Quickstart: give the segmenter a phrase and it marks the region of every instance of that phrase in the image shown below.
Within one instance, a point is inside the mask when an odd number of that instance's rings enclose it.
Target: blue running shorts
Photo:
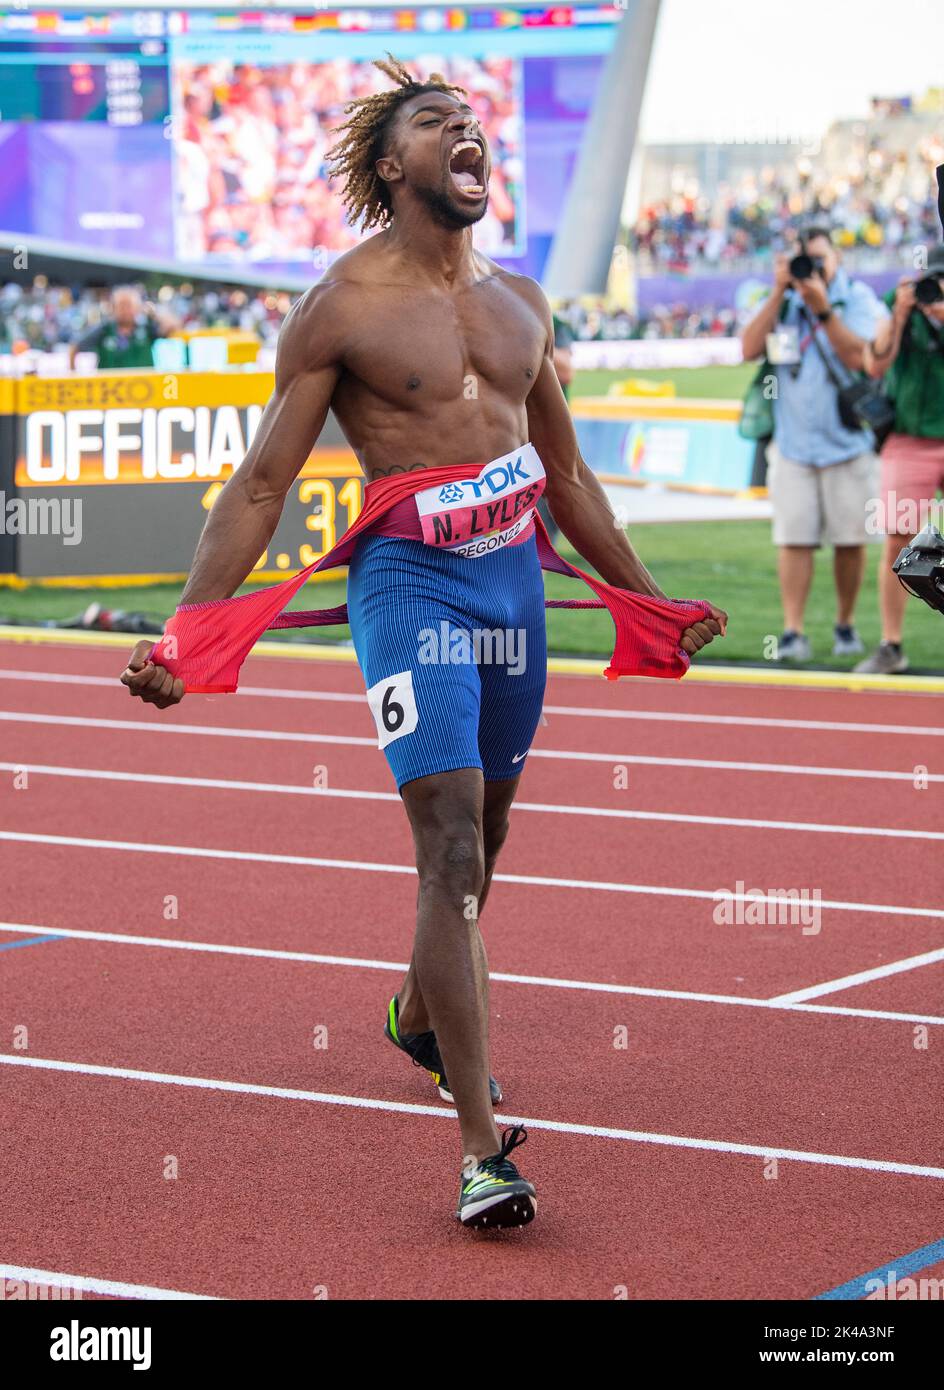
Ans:
[[[368,533],[358,541],[349,568],[347,605],[352,634],[378,736],[398,786],[424,776],[464,768],[481,768],[486,782],[508,779],[519,775],[541,717],[546,678],[546,641],[543,579],[533,532],[529,539],[472,559],[416,540]]]

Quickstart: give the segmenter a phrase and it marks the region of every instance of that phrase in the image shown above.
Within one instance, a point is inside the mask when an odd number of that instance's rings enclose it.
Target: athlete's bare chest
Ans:
[[[489,283],[454,297],[418,291],[380,293],[364,306],[363,316],[353,329],[345,356],[347,370],[377,396],[421,409],[423,403],[455,399],[457,393],[474,394],[487,387],[513,398],[525,398],[540,368],[546,333],[538,316],[514,291]]]

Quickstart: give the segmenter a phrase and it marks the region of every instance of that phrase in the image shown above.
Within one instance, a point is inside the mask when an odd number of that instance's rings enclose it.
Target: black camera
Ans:
[[[936,527],[929,523],[910,545],[902,549],[892,567],[906,590],[936,610],[944,612],[944,537]]]
[[[823,257],[813,257],[803,251],[793,257],[789,263],[789,270],[792,278],[799,281],[804,281],[811,278],[814,274],[818,274],[821,278],[825,278],[824,273],[825,263]]]
[[[930,274],[915,282],[914,288],[915,296],[917,303],[927,306],[940,302],[944,299],[944,290],[942,290],[940,278],[936,275]]]

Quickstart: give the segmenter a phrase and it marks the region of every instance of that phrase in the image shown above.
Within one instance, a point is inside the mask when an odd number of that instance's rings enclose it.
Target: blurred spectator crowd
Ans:
[[[102,322],[108,311],[108,292],[100,289],[77,289],[51,283],[39,275],[29,287],[11,283],[0,288],[0,354],[34,349],[48,351],[76,342]],[[298,294],[238,288],[208,289],[186,284],[150,289],[139,285],[143,297],[156,303],[177,321],[184,333],[204,329],[231,329],[254,334],[263,347],[274,347],[283,320]],[[609,311],[602,302],[568,301],[556,309],[557,317],[566,323],[578,341],[732,336],[737,330],[735,310],[728,308],[693,309],[681,302],[656,309],[641,318],[622,310]]]
[[[709,193],[691,173],[677,172],[669,196],[645,200],[629,240],[638,257],[640,272],[752,270],[761,272],[795,229],[810,221],[824,222],[833,228],[833,239],[847,254],[847,264],[865,263],[910,268],[911,247],[939,241],[934,167],[944,161],[944,137],[928,122],[901,136],[894,119],[886,117],[867,123],[837,123],[825,137],[815,159],[787,144],[779,162],[772,162],[756,171],[742,171],[736,183],[721,183]]]
[[[40,275],[28,287],[9,282],[0,289],[0,352],[8,353],[34,349],[50,352],[58,346],[73,344],[108,317],[109,291],[101,289],[78,289],[50,283]],[[253,333],[263,346],[274,346],[282,322],[297,295],[280,292],[237,288],[205,290],[186,283],[178,285],[164,285],[153,291],[140,286],[143,298],[155,301],[173,317],[184,331],[203,329],[232,329]]]

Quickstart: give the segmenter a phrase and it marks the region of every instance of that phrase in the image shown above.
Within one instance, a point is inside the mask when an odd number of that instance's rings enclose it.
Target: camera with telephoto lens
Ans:
[[[821,278],[825,278],[824,272],[825,262],[822,257],[812,257],[804,249],[789,261],[789,270],[792,278],[799,281],[809,280],[814,274],[818,274]]]
[[[936,527],[930,523],[915,538],[910,545],[902,549],[892,567],[898,578],[907,591],[938,611],[944,612],[944,537]]]
[[[928,306],[944,300],[944,290],[942,290],[940,278],[936,275],[930,274],[915,282],[914,287],[915,298],[918,304]]]

